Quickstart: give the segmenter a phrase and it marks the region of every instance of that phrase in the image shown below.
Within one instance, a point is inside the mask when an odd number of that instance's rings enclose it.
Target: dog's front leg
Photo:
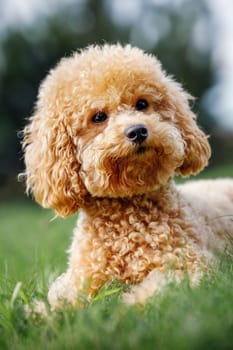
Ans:
[[[152,270],[144,279],[141,283],[135,285],[131,288],[130,292],[123,294],[123,301],[129,304],[139,303],[140,304],[144,304],[148,298],[152,297],[153,295],[158,294],[165,290],[165,289],[169,284],[174,283],[179,284],[185,276],[185,272],[180,270],[172,270],[165,272],[161,272],[157,270]],[[188,276],[189,280],[191,286],[194,286],[198,285],[203,274],[200,270],[198,270],[190,276]]]
[[[65,305],[77,306],[81,304],[81,293],[79,293],[81,288],[79,288],[77,281],[74,274],[73,274],[71,269],[69,269],[64,273],[57,278],[52,284],[49,289],[48,296],[48,300],[52,310],[58,309],[64,306]]]

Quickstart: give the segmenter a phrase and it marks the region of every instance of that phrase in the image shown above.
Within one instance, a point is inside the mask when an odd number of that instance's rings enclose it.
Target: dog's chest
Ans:
[[[83,252],[85,256],[86,266],[92,266],[91,273],[94,278],[98,280],[98,274],[102,275],[102,279],[118,278],[124,281],[137,282],[141,281],[152,269],[157,268],[162,271],[166,269],[168,265],[172,265],[177,269],[183,269],[185,264],[187,264],[186,257],[188,254],[190,262],[195,259],[192,248],[188,245],[184,234],[184,230],[179,223],[179,218],[181,214],[176,207],[170,209],[168,213],[163,212],[157,204],[151,200],[144,200],[129,204],[123,201],[119,204],[116,200],[107,208],[104,204],[105,210],[97,210],[93,218],[85,216],[82,225],[83,233],[89,231],[86,247]],[[93,276],[93,266],[95,271]]]

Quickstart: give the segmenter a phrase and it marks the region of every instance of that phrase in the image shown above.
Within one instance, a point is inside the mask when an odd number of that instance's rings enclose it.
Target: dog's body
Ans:
[[[128,301],[142,302],[165,284],[164,277],[168,283],[171,279],[165,274],[168,270],[173,270],[172,280],[178,281],[188,272],[192,284],[198,283],[203,270],[209,262],[214,260],[215,253],[222,253],[227,243],[226,234],[233,234],[232,214],[233,208],[233,180],[225,179],[226,180],[199,181],[181,186],[177,190],[172,183],[157,192],[128,199],[97,199],[81,210],[77,227],[74,231],[74,239],[71,247],[68,271],[57,279],[50,289],[49,300],[51,305],[59,306],[59,302],[64,299],[72,304],[76,304],[79,293],[91,296],[105,283],[115,279],[133,284],[138,284],[127,297]],[[144,279],[152,271],[156,272],[156,276],[151,277]]]
[[[36,111],[25,131],[24,139],[27,187],[32,190],[37,201],[46,207],[52,207],[62,217],[81,209],[70,252],[69,266],[67,272],[58,278],[49,291],[49,302],[53,309],[66,301],[76,306],[78,297],[83,294],[91,297],[105,282],[116,279],[138,285],[126,297],[128,301],[143,301],[171,280],[179,281],[188,272],[192,283],[196,284],[216,251],[223,251],[227,243],[226,235],[233,235],[232,223],[233,205],[233,181],[229,179],[205,182],[197,182],[175,187],[172,178],[176,173],[183,175],[196,174],[207,165],[210,151],[206,136],[196,125],[194,116],[188,106],[188,96],[178,84],[165,75],[156,59],[135,48],[105,45],[104,47],[93,47],[62,61],[42,84]]]

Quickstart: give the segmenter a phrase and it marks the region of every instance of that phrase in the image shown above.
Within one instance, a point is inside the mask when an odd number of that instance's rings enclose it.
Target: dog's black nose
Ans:
[[[146,139],[148,136],[148,131],[144,124],[137,124],[130,127],[125,130],[125,135],[129,141],[136,143],[143,143]]]

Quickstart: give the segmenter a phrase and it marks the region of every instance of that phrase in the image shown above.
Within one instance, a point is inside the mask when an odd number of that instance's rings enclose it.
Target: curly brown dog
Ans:
[[[35,112],[25,129],[24,145],[27,183],[27,189],[43,207],[54,209],[57,214],[64,217],[80,210],[78,221],[70,251],[68,270],[55,281],[50,288],[48,298],[53,309],[67,302],[73,305],[78,305],[79,296],[84,294],[89,297],[108,281],[116,279],[134,285],[130,293],[124,296],[128,302],[142,302],[172,280],[179,282],[187,273],[192,284],[197,283],[202,273],[213,259],[214,251],[222,251],[227,243],[226,234],[233,234],[232,214],[233,210],[233,180],[199,181],[176,186],[172,179],[176,173],[185,176],[198,173],[207,165],[210,154],[210,148],[206,136],[197,126],[194,114],[190,110],[188,101],[191,97],[175,81],[165,74],[156,58],[128,45],[106,45],[91,47],[62,60],[49,74],[41,85]]]

